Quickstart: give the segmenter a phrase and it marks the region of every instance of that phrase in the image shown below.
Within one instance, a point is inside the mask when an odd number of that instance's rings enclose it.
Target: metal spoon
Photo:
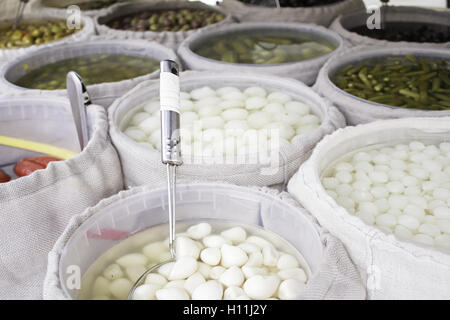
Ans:
[[[16,14],[13,26],[13,30],[16,30],[18,25],[19,25],[21,19],[24,11],[25,7],[29,0],[20,0],[18,8]]]
[[[174,245],[175,238],[176,202],[176,167],[182,164],[180,137],[180,113],[179,108],[180,100],[179,73],[178,65],[173,60],[163,60],[160,67],[161,71],[160,76],[160,93],[161,137],[161,162],[166,165],[167,173],[168,204],[169,210],[169,246],[171,259],[160,263],[150,268],[141,275],[132,286],[128,296],[128,300],[132,300],[135,290],[146,276],[163,265],[174,261],[176,257]]]
[[[89,96],[85,85],[80,76],[74,71],[70,71],[67,75],[66,79],[66,83],[67,91],[69,98],[77,132],[81,151],[86,147],[89,141],[88,132],[86,107],[92,103]]]

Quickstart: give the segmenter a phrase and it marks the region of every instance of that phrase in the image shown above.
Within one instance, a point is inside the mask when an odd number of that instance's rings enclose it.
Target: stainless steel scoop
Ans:
[[[179,111],[180,99],[179,73],[178,65],[173,60],[162,60],[160,67],[160,105],[161,127],[161,162],[166,165],[167,173],[168,204],[169,212],[169,246],[171,259],[155,265],[147,270],[136,280],[131,289],[128,296],[128,300],[132,300],[135,290],[146,276],[163,265],[175,261],[175,250],[174,246],[175,236],[176,204],[176,167],[182,164],[180,136],[180,109]]]
[[[67,75],[66,79],[66,83],[67,91],[71,106],[73,116],[78,136],[81,151],[86,147],[89,141],[88,132],[86,107],[92,103],[89,96],[85,85],[80,76],[74,71],[70,71]]]
[[[20,0],[18,8],[16,14],[13,26],[13,30],[16,30],[18,25],[19,25],[21,19],[24,11],[25,7],[29,0]]]

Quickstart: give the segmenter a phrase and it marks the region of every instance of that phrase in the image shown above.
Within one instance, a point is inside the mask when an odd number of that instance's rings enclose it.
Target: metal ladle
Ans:
[[[153,266],[147,270],[136,280],[131,289],[128,296],[128,300],[132,300],[135,291],[145,277],[163,265],[174,261],[176,257],[174,245],[175,237],[175,224],[176,216],[175,212],[176,206],[176,167],[182,164],[180,137],[180,109],[179,111],[180,99],[179,72],[178,65],[173,60],[162,60],[160,67],[160,105],[161,127],[161,162],[166,165],[167,173],[168,204],[169,212],[169,246],[171,259],[160,263]]]
[[[29,0],[20,0],[18,8],[16,14],[13,26],[13,30],[16,30],[18,25],[19,25],[21,18],[22,18],[25,7]]]
[[[74,71],[70,71],[66,77],[66,83],[67,91],[78,136],[81,151],[86,147],[89,141],[87,119],[87,114],[86,107],[91,104],[91,101],[85,85],[80,76]]]

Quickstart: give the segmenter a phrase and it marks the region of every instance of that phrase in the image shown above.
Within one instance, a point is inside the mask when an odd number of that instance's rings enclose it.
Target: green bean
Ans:
[[[411,56],[388,57],[384,59],[375,59],[367,60],[352,64],[349,64],[338,70],[332,79],[339,88],[349,93],[364,99],[374,102],[408,108],[435,110],[442,110],[442,108],[448,108],[447,104],[450,98],[450,60],[433,60],[425,58],[420,58],[410,55]]]
[[[274,36],[259,32],[251,33],[235,33],[226,34],[209,39],[200,44],[192,49],[197,54],[207,58],[226,62],[252,64],[278,64],[302,61],[322,56],[335,49],[334,45],[313,40],[305,36],[293,35],[286,36],[280,33]],[[205,49],[213,47],[213,53]]]

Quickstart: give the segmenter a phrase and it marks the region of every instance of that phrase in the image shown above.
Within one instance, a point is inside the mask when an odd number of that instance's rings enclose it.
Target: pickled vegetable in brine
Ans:
[[[333,82],[341,89],[357,97],[382,104],[398,107],[427,110],[450,110],[450,59],[434,59],[415,56],[410,55],[367,60],[348,65],[340,69],[332,78]]]
[[[381,29],[368,29],[366,25],[359,26],[349,30],[357,33],[360,35],[380,40],[386,40],[396,42],[400,41],[415,42],[420,42],[441,43],[450,42],[450,26],[437,24],[413,22],[386,22]]]
[[[66,76],[69,71],[76,71],[83,79],[86,85],[108,82],[114,82],[133,78],[154,72],[159,68],[159,61],[149,57],[137,56],[130,56],[122,54],[114,55],[98,55],[86,56],[63,60],[37,68],[29,72],[15,82],[17,86],[33,89],[50,90],[65,89],[66,85]],[[26,64],[22,67],[27,68]]]
[[[12,23],[8,25],[0,24],[0,49],[12,49],[43,44],[63,38],[79,31],[79,29],[68,29],[66,21],[46,21],[48,22],[38,21],[35,22],[30,21],[24,22],[17,26],[17,30],[13,30]]]
[[[256,64],[279,64],[284,63],[297,62],[322,56],[331,52],[336,48],[332,44],[320,39],[314,40],[307,36],[279,35],[265,35],[262,32],[251,34],[234,33],[216,37],[213,39],[207,39],[192,50],[197,54],[210,59],[231,63]]]

